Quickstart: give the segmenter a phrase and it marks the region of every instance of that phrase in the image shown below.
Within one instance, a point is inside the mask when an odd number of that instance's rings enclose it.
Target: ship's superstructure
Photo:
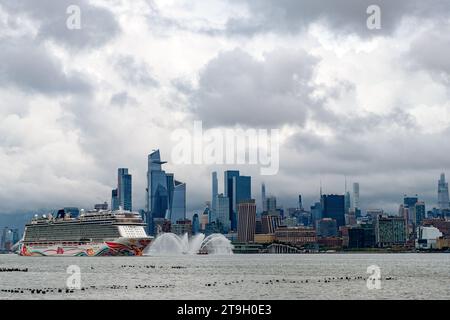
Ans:
[[[19,254],[25,256],[108,256],[123,255],[128,256],[141,255],[144,249],[150,244],[152,237],[147,236],[145,229],[145,224],[138,213],[121,210],[115,211],[95,211],[81,212],[80,216],[73,218],[61,211],[55,218],[51,215],[34,218],[30,223],[26,225],[23,239],[19,247]]]

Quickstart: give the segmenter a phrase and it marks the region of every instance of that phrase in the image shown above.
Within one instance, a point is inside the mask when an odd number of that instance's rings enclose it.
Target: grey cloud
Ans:
[[[392,174],[403,172],[409,172],[414,176],[415,172],[431,170],[439,171],[447,167],[450,160],[450,155],[441,152],[442,146],[450,133],[450,128],[441,132],[430,134],[421,133],[414,130],[392,130],[384,128],[377,128],[362,134],[338,133],[331,140],[322,138],[314,134],[298,134],[291,137],[287,144],[287,148],[294,148],[304,155],[296,164],[301,170],[332,175],[336,174],[347,175],[363,175],[379,173]],[[284,169],[290,170],[289,166]]]
[[[47,94],[89,93],[91,89],[90,84],[84,80],[81,74],[77,73],[65,73],[61,64],[57,58],[50,53],[41,45],[28,38],[19,38],[14,40],[8,39],[2,39],[2,48],[0,51],[0,82],[3,86],[7,87],[12,85],[31,93],[37,92]]]
[[[114,96],[111,97],[111,104],[120,106],[124,106],[129,104],[134,105],[138,102],[137,101],[134,97],[127,95],[129,94],[125,91],[112,95]]]
[[[59,44],[63,44],[69,47],[78,48],[84,48],[97,47],[102,45],[116,36],[119,32],[120,28],[112,13],[106,8],[94,6],[88,0],[41,0],[37,1],[33,0],[15,0],[13,1],[4,1],[0,4],[12,18],[23,17],[31,18],[36,24],[38,33],[37,34],[38,39],[47,40],[53,40]],[[70,5],[76,5],[80,7],[81,13],[81,30],[71,30],[67,28],[66,22],[69,15],[65,12]]]
[[[171,81],[172,86],[179,92],[183,94],[188,95],[192,94],[194,91],[193,85],[186,79],[178,78]]]
[[[143,62],[137,61],[134,57],[130,56],[122,56],[117,59],[116,66],[119,73],[123,80],[127,83],[131,85],[140,85],[150,87],[158,87],[159,83],[156,79],[152,77],[150,69],[148,65]]]
[[[417,123],[415,118],[401,108],[394,108],[386,114],[378,114],[367,112],[361,115],[348,114],[338,115],[331,110],[324,106],[321,108],[316,108],[312,118],[324,125],[326,125],[331,128],[336,132],[340,134],[362,134],[378,130],[389,129],[393,127],[405,129],[409,130],[417,128]]]
[[[450,24],[446,24],[432,30],[423,33],[414,40],[411,44],[408,56],[412,59],[411,63],[413,68],[417,67],[429,70],[435,73],[445,73],[450,76],[450,61],[448,58],[450,55],[450,39],[448,35],[450,31]]]
[[[320,1],[312,0],[281,0],[277,1],[267,0],[246,0],[251,16],[247,18],[233,18],[228,21],[227,29],[230,34],[244,34],[251,35],[266,32],[295,33],[303,29],[311,23],[321,20],[337,33],[355,33],[361,36],[367,36],[392,33],[404,17],[413,16],[425,19],[433,19],[445,17],[450,13],[450,3],[445,0],[437,0],[432,3],[419,0],[345,0],[341,1],[331,0]],[[382,18],[382,30],[369,30],[366,25],[368,15],[366,11],[369,6],[374,4],[380,6]],[[235,0],[228,0],[232,2],[239,2]]]
[[[283,183],[291,186],[296,180],[301,181],[299,192],[306,194],[308,199],[312,201],[318,200],[318,188],[313,188],[322,179],[325,193],[344,193],[344,176],[350,182],[357,181],[362,183],[363,208],[382,208],[394,213],[401,201],[404,194],[418,194],[427,204],[428,208],[436,204],[437,180],[440,172],[445,172],[450,161],[450,155],[442,150],[442,146],[446,144],[450,131],[450,127],[445,130],[430,134],[422,133],[413,129],[409,130],[402,129],[398,131],[393,124],[390,128],[379,127],[363,133],[337,133],[331,138],[326,138],[310,132],[296,134],[288,140],[280,155],[280,171],[275,183],[278,189],[283,186],[282,179],[288,179]],[[286,191],[283,196],[288,202]],[[291,194],[291,200],[296,194]]]
[[[206,125],[222,125],[226,126],[238,124],[257,127],[266,126],[273,126],[288,123],[303,124],[308,114],[308,110],[319,104],[310,97],[313,88],[309,85],[317,59],[303,51],[278,50],[264,55],[264,61],[260,61],[239,49],[233,51],[220,53],[216,58],[209,62],[200,75],[199,86],[191,97],[191,108],[194,116],[204,121]]]

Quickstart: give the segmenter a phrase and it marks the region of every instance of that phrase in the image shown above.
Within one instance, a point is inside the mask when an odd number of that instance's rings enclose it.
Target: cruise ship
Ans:
[[[51,215],[35,216],[30,223],[26,225],[24,235],[19,245],[18,254],[22,256],[141,256],[144,250],[151,242],[153,238],[148,236],[145,231],[145,225],[139,213],[121,210],[113,211],[105,210],[81,212],[78,217],[72,217],[61,209],[55,217]]]

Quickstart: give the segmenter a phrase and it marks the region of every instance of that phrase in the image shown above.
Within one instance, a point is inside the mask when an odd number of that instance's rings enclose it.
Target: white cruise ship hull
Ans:
[[[150,244],[151,238],[148,237],[144,238],[118,238],[110,241],[106,240],[102,242],[95,242],[77,243],[73,242],[47,243],[30,243],[22,242],[19,247],[19,255],[24,256],[141,256],[146,247]]]

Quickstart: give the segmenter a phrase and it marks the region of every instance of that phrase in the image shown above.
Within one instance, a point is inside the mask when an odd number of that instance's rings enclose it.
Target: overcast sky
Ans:
[[[285,207],[293,206],[299,193],[304,195],[307,205],[318,199],[320,180],[325,193],[344,193],[344,175],[349,185],[356,180],[361,183],[361,201],[365,208],[381,208],[395,213],[404,194],[419,194],[431,208],[437,201],[437,181],[441,172],[450,173],[449,130],[450,90],[450,2],[446,0],[347,1],[283,0],[113,0],[109,1],[67,0],[0,0],[0,212],[72,206],[88,208],[99,202],[110,201],[110,193],[115,184],[117,167],[128,167],[133,177],[133,202],[135,209],[144,208],[147,154],[153,149],[161,149],[162,157],[169,161],[165,170],[175,173],[175,178],[187,183],[189,211],[202,208],[210,196],[210,171],[219,170],[219,191],[223,192],[223,170],[236,168],[253,177],[253,196],[260,199],[260,182],[266,181],[267,193],[276,195]],[[194,120],[202,120],[205,127],[220,128],[239,126],[246,128],[281,129],[280,170],[276,176],[259,176],[259,166],[176,166],[169,162],[173,143],[169,137],[176,128],[191,128]],[[73,3],[81,8],[81,30],[71,30],[66,27],[66,9]],[[381,6],[381,30],[368,30],[366,9],[371,3]]]

